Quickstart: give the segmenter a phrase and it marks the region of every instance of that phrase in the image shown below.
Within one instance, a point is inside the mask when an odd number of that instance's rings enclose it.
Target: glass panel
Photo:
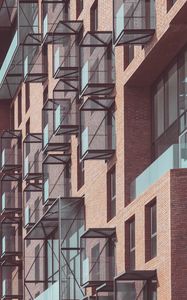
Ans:
[[[169,115],[167,116],[166,117],[166,121],[168,121],[168,126],[169,126],[177,119],[178,113],[178,105],[177,84],[177,64],[175,64],[170,70],[168,73],[168,79],[166,83],[167,100],[168,108],[169,108],[167,114]]]
[[[180,144],[179,146],[180,150],[179,154],[180,162],[180,167],[183,168],[187,168],[187,132],[186,132],[179,138]]]
[[[0,72],[0,84],[1,84],[8,70],[10,64],[14,56],[16,50],[18,46],[18,33],[17,30],[14,36],[8,51],[1,67]]]
[[[89,74],[88,65],[88,61],[87,61],[82,68],[81,73],[81,90],[83,90],[85,88],[89,81]]]
[[[24,176],[26,176],[29,172],[29,157],[27,156],[24,161]]]
[[[88,126],[87,129],[86,127],[82,133],[81,137],[82,145],[82,155],[87,151],[89,147],[88,134]]]
[[[24,61],[24,76],[25,78],[28,73],[28,56],[27,56]]]
[[[57,281],[46,290],[37,297],[36,296],[35,300],[50,300],[52,299],[59,300],[59,282]]]
[[[55,131],[61,124],[61,108],[59,104],[55,111]]]
[[[5,193],[3,193],[2,198],[2,210],[5,209],[6,205],[6,202]]]
[[[60,66],[60,51],[59,46],[56,50],[54,58],[54,72],[56,72]]]
[[[125,24],[124,21],[124,3],[123,3],[116,14],[116,38],[118,38],[121,33],[124,29]]]
[[[49,133],[48,135],[49,130],[48,123],[44,128],[43,132],[43,136],[44,142],[43,140],[44,146],[44,147],[48,144],[49,140]]]
[[[2,152],[2,166],[4,166],[5,162],[5,148]]]
[[[30,221],[30,208],[28,205],[25,209],[25,225],[28,225]]]
[[[156,93],[154,96],[154,113],[155,131],[155,137],[159,137],[164,131],[164,85],[163,80],[158,84]]]
[[[46,202],[48,200],[49,196],[49,179],[47,179],[44,183],[44,202]]]
[[[43,37],[45,37],[45,36],[48,32],[48,16],[47,13],[43,21]]]
[[[6,240],[5,236],[3,237],[2,238],[2,253],[5,253],[6,251]]]

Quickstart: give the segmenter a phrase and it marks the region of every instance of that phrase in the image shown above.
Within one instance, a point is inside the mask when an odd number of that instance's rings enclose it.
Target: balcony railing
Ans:
[[[16,266],[16,265],[12,267],[11,266],[7,266],[2,268],[2,292],[1,299],[4,300],[15,300],[13,299],[22,300],[23,298],[23,282],[21,278],[22,270],[20,266]]]
[[[147,168],[132,182],[130,187],[131,191],[130,196],[131,200],[135,199],[143,193],[153,184],[159,179],[167,172],[172,169],[178,168],[180,167],[184,168],[187,167],[186,160],[187,160],[186,151],[184,150],[182,151],[183,155],[179,162],[179,146],[180,145],[176,144],[170,147],[157,159]]]
[[[5,28],[3,27],[9,28],[7,27],[11,28],[13,24],[13,21],[17,13],[17,1],[15,0],[2,0],[0,6],[0,28]]]
[[[116,45],[128,44],[143,45],[150,41],[155,31],[155,1],[153,0],[148,1],[144,0],[114,0],[114,41]]]
[[[44,105],[42,111],[42,134],[43,136],[42,141],[42,145],[43,151],[47,152],[50,151],[65,151],[69,149],[70,145],[69,138],[66,136],[59,136],[55,135],[56,128],[60,119],[59,113],[62,113],[59,110],[58,106],[60,102],[64,104],[63,100],[58,102],[52,99],[48,99],[46,103]]]
[[[68,19],[68,8],[69,10],[68,1],[66,0],[61,0],[63,1],[57,0],[43,0],[42,3],[42,11],[43,19],[42,26],[43,38],[43,42],[48,43],[52,43],[54,39],[54,33],[53,35],[54,30],[59,22],[59,21],[63,21]]]
[[[6,221],[3,221],[2,226],[2,233],[1,246],[2,244],[1,253],[1,260],[7,260],[14,263],[18,258],[21,258],[22,250],[22,243],[21,228],[21,224],[19,221],[15,222],[14,220],[10,219],[11,220],[6,219]]]
[[[86,231],[81,237],[81,250],[82,248],[81,255],[81,285],[84,287],[94,287],[96,288],[104,284],[113,280],[116,271],[115,266],[115,232],[115,228],[91,228]]]
[[[80,44],[80,64],[81,68],[80,73],[80,96],[103,96],[110,95],[113,91],[115,84],[115,74],[114,55],[112,45],[112,32],[87,32]]]
[[[49,154],[46,158],[43,163],[43,174],[44,178],[43,189],[43,204],[48,205],[55,201],[58,197],[67,197],[71,195],[70,173],[70,155],[60,155],[56,154],[56,155]]]
[[[0,138],[1,142],[1,169],[3,172],[12,171],[18,171],[20,170],[22,165],[21,136],[21,132],[19,131],[4,131],[1,136]]]
[[[115,150],[115,116],[113,108],[114,100],[113,98],[101,98],[103,99],[93,98],[94,99],[88,98],[85,102],[80,108],[81,142],[81,158],[85,160],[90,159],[108,159],[114,154]]]
[[[79,42],[81,38],[82,21],[60,21],[54,31],[55,37],[53,45],[53,52],[54,78],[60,79],[58,78],[73,80],[78,80],[79,76]]]
[[[42,179],[42,162],[43,158],[42,149],[42,134],[38,133],[32,133],[27,135],[23,143],[24,149],[24,179],[28,181],[33,180],[38,180]]]
[[[27,82],[44,82],[47,78],[48,74],[47,73],[47,66],[45,65],[44,56],[44,52],[41,46],[41,43],[42,39],[41,34],[29,34],[26,38],[24,42],[24,81]]]

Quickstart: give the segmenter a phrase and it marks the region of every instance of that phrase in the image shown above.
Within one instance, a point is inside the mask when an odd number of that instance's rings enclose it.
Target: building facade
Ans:
[[[0,144],[1,150],[0,199],[0,292],[2,300],[105,300],[187,300],[187,258],[187,93],[187,0],[2,0],[0,4]]]

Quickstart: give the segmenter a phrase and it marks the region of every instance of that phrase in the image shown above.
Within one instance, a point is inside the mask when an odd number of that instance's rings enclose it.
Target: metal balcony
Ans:
[[[115,84],[115,73],[114,56],[112,44],[112,32],[97,32],[87,32],[80,44],[80,64],[81,68],[80,73],[80,96],[102,96],[111,95],[113,91]]]
[[[53,50],[53,64],[54,68],[53,70],[54,78],[58,79],[77,80],[79,79],[79,44],[81,37],[81,33],[83,26],[82,21],[60,21],[56,27],[54,31]]]
[[[43,164],[43,178],[44,176],[43,185],[43,204],[48,205],[49,205],[55,201],[58,197],[68,197],[71,195],[70,166],[70,160],[71,156],[70,155],[54,154],[48,154],[46,158],[44,159]]]
[[[24,210],[24,220],[23,225],[24,227],[27,231],[31,229],[38,221],[42,216],[44,212],[41,208],[43,204],[42,191],[42,187],[41,185],[41,189],[39,192],[35,187],[32,192],[30,189],[28,192],[28,186],[24,191],[24,201],[25,205]]]
[[[103,284],[96,288],[96,299],[99,300],[113,300],[114,294],[114,282],[112,281],[108,281],[110,282],[107,282]]]
[[[22,278],[22,266],[18,265],[19,264],[12,266],[3,266],[2,269],[2,282],[1,299],[4,300],[23,300],[23,282],[21,276]]]
[[[69,8],[68,0],[43,0],[42,3],[42,14],[43,18],[42,25],[42,32],[43,38],[42,36],[43,43],[53,43],[54,33],[53,35],[54,30],[59,22],[60,21],[68,20]]]
[[[80,236],[84,231],[84,200],[81,198],[60,198],[55,201],[26,235],[25,240],[33,240],[39,243],[39,247],[37,255],[32,257],[27,247],[25,247],[25,262],[24,267],[25,281],[24,279],[25,295],[26,299],[30,297],[37,300],[46,299],[82,299],[84,296],[84,292],[80,285]],[[46,275],[50,273],[50,262],[53,262],[55,266],[56,274],[54,281]],[[40,271],[36,279],[35,275],[35,269],[38,264]],[[39,292],[37,297],[35,296],[37,292]],[[63,285],[59,284],[63,281]]]
[[[88,98],[80,108],[80,118],[81,134],[80,138],[81,142],[80,146],[80,155],[81,159],[85,160],[92,159],[109,159],[115,152],[115,116],[113,107],[114,103],[114,98]]]
[[[41,34],[28,34],[26,38],[23,45],[23,49],[24,53],[23,52],[24,58],[24,72],[23,70],[24,76],[24,82],[35,82],[35,83],[39,82],[43,82],[47,79],[48,75],[47,70],[47,66],[45,65],[43,48],[41,46],[42,38]]]
[[[56,101],[52,99],[48,99],[44,105],[42,111],[42,147],[44,152],[53,151],[65,151],[69,150],[70,146],[70,141],[68,136],[59,136],[55,135],[55,132],[57,128],[57,126],[60,126],[59,122],[60,122],[61,113],[60,109],[59,102],[63,103],[63,101],[56,102]]]
[[[24,150],[23,154],[24,158],[24,173],[23,178],[28,182],[39,184],[39,180],[42,180],[42,162],[43,158],[42,149],[42,134],[40,133],[31,133],[26,136],[26,137],[23,142],[23,146]]]
[[[15,0],[2,0],[0,6],[0,28],[8,27],[11,28],[15,19],[17,15],[17,1]]]
[[[112,282],[116,272],[115,267],[115,241],[116,233],[115,228],[91,228],[86,231],[81,237],[81,284],[84,288],[91,287],[97,288],[102,285],[105,284],[111,285],[111,280]]]
[[[5,261],[9,263],[11,265],[16,263],[14,262],[21,260],[22,254],[22,228],[21,221],[18,217],[13,219],[13,218],[7,216],[2,219],[1,224],[2,235],[1,236],[1,246],[2,244],[1,251],[1,262]]]
[[[115,298],[113,299],[117,300],[122,299],[124,296],[128,299],[136,300],[138,296],[138,298],[148,300],[152,299],[156,299],[157,279],[156,271],[154,270],[138,270],[132,271],[128,271],[123,273],[116,277],[115,278],[115,288],[114,286],[115,292]]]
[[[19,176],[18,177],[16,173],[16,176],[10,175],[6,174],[8,175],[4,175],[1,179],[1,214],[2,216],[6,215],[13,216],[20,215],[22,211],[22,192],[21,175]]]
[[[115,45],[131,44],[138,45],[143,45],[149,42],[155,32],[155,0],[114,0],[114,19],[113,23],[114,29],[114,41]]]
[[[22,158],[21,139],[21,131],[16,130],[12,131],[11,130],[7,130],[2,133],[2,134],[0,138],[1,144],[1,171],[4,172],[9,172],[20,171],[20,170],[22,166]]]

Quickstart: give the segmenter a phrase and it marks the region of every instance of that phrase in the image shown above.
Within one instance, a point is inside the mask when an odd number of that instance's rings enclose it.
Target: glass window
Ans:
[[[107,200],[108,208],[107,206],[108,216],[108,221],[112,219],[112,218],[116,216],[116,174],[115,167],[113,167],[112,170],[109,171],[107,175]]]
[[[178,104],[177,85],[177,81],[178,83],[177,76],[177,64],[176,64],[169,70],[166,83],[166,107],[168,107],[167,111],[166,120],[166,127],[170,126],[177,118],[178,114]]]
[[[157,214],[156,201],[155,199],[150,202],[152,203],[148,203],[145,208],[145,260],[147,261],[153,258],[157,255]]]
[[[157,254],[157,226],[156,209],[156,201],[153,205],[152,204],[150,208],[151,222],[151,258],[155,257]]]
[[[157,86],[157,88],[156,92],[154,96],[154,114],[155,132],[155,137],[159,137],[164,131],[164,84],[162,79]]]
[[[184,113],[184,112],[187,108],[187,53],[186,51],[184,55],[180,57],[179,62],[179,75],[178,73],[179,81],[178,93],[179,105],[179,113],[180,115]]]
[[[90,12],[90,19],[91,23],[90,25],[91,31],[97,31],[98,29],[98,1],[96,0],[92,6]]]
[[[129,244],[130,248],[129,247],[130,255],[130,269],[135,269],[135,219],[134,219],[130,222],[129,226],[130,236]]]

